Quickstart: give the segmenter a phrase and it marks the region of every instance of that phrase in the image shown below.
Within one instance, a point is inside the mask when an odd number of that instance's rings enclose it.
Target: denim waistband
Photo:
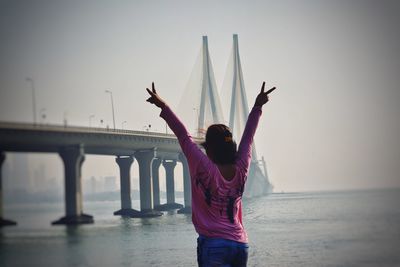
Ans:
[[[208,245],[217,246],[233,246],[245,248],[249,248],[248,243],[244,243],[227,239],[221,238],[209,237],[199,234],[199,236],[198,240],[203,243],[207,243]]]

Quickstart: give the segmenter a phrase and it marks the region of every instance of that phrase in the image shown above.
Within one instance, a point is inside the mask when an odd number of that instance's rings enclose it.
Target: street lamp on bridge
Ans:
[[[148,133],[151,128],[151,124],[150,124],[148,125],[143,126],[144,130],[146,130]]]
[[[113,118],[113,122],[114,130],[116,129],[115,124],[115,116],[114,111],[113,96],[112,91],[108,90],[105,90],[105,92],[110,94],[111,100],[112,112]]]
[[[93,114],[89,116],[89,127],[91,127],[91,121],[93,117],[94,119],[95,115]]]
[[[41,108],[39,112],[40,114],[41,119],[42,117],[42,121],[40,122],[44,123],[46,118],[46,108]]]
[[[26,80],[26,81],[30,83],[32,91],[32,95],[33,111],[33,116],[34,124],[36,125],[37,120],[36,119],[36,104],[35,87],[34,80],[32,78],[28,77],[24,79]]]
[[[126,120],[122,122],[121,128],[124,129],[124,124],[128,122]]]

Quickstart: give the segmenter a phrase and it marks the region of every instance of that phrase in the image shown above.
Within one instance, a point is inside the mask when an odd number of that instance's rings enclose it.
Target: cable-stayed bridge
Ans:
[[[86,154],[113,155],[120,171],[121,197],[121,208],[113,214],[134,217],[151,217],[163,215],[160,211],[174,209],[179,209],[178,213],[191,213],[191,191],[189,171],[186,159],[182,153],[178,141],[174,135],[142,131],[118,130],[100,128],[29,124],[0,122],[0,226],[17,224],[3,218],[2,203],[1,168],[8,152],[37,152],[58,153],[63,161],[64,167],[65,195],[65,216],[52,224],[70,224],[93,223],[93,217],[83,212],[81,169]],[[208,46],[207,37],[203,37],[199,72],[193,71],[193,75],[197,77],[196,83],[185,92],[191,94],[194,90],[198,96],[196,107],[190,106],[190,111],[197,110],[197,128],[194,140],[199,143],[203,140],[205,131],[211,123],[225,123],[221,105],[216,88]],[[241,134],[248,114],[248,110],[239,55],[237,35],[234,36],[232,75],[230,116],[229,125],[238,140]],[[271,191],[272,187],[268,181],[265,164],[262,160],[264,172],[260,168],[259,162],[253,143],[253,158],[244,196],[250,197],[262,195]],[[131,198],[130,169],[134,160],[137,160],[139,167],[140,211],[132,209]],[[174,170],[177,162],[182,162],[183,169],[184,205],[175,203]],[[165,168],[166,180],[167,202],[160,204],[159,169],[161,165]],[[192,113],[178,111],[179,116]]]

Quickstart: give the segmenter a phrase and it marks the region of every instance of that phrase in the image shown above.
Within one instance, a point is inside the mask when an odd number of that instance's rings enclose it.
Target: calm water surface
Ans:
[[[377,190],[358,192],[272,194],[270,196],[244,202],[244,223],[249,235],[250,243],[249,266],[400,266],[400,197],[400,190]],[[192,225],[190,215],[166,213],[161,217],[149,219],[139,219],[123,218],[111,215],[114,211],[119,209],[120,202],[84,202],[84,212],[94,216],[95,224],[75,227],[51,226],[50,222],[62,216],[64,208],[63,203],[18,205],[5,205],[5,217],[18,221],[18,226],[0,229],[0,266],[196,266],[196,234]],[[135,209],[139,206],[139,202],[133,202]]]

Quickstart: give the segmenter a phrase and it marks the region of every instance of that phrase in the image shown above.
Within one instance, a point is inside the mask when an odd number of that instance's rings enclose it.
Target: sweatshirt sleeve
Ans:
[[[208,157],[205,155],[194,141],[183,124],[170,108],[167,104],[161,109],[160,117],[164,119],[167,123],[170,128],[174,133],[177,137],[180,144],[182,150],[187,159],[190,171],[192,172],[196,172],[199,165],[208,161]]]
[[[262,112],[262,108],[260,106],[256,106],[252,108],[252,109],[248,117],[244,131],[239,145],[238,152],[237,163],[247,176],[249,168],[251,158],[252,154],[252,146],[254,135],[256,131]]]

